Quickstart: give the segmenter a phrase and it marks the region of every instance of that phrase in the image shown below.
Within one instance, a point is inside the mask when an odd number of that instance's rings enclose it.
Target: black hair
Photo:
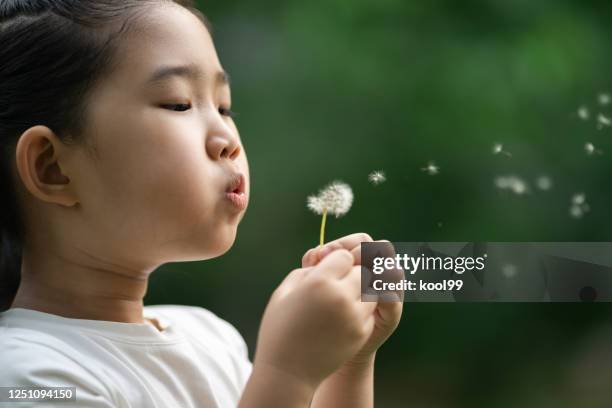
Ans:
[[[17,142],[22,133],[34,125],[44,125],[51,129],[63,143],[80,144],[91,147],[82,135],[87,122],[88,95],[96,84],[114,69],[120,39],[137,27],[136,21],[150,5],[165,3],[175,3],[191,11],[211,31],[209,22],[190,0],[0,0],[0,194],[2,209],[0,213],[0,312],[10,307],[20,283],[22,249],[25,237],[24,224],[16,189],[15,156]]]

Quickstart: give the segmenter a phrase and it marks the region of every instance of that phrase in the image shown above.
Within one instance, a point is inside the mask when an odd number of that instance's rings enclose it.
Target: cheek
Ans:
[[[99,167],[100,187],[100,194],[105,207],[100,213],[111,215],[114,219],[116,237],[122,241],[137,242],[148,248],[170,240],[180,239],[181,235],[187,235],[195,228],[204,228],[215,219],[215,208],[218,202],[219,190],[218,175],[213,164],[206,159],[203,149],[196,140],[162,138],[152,136],[148,143],[125,143]]]

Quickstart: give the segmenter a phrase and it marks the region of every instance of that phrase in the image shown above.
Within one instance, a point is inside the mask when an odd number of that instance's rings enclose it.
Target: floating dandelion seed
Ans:
[[[439,173],[439,167],[435,165],[436,164],[432,161],[430,161],[427,165],[427,166],[420,169],[430,175],[435,175]]]
[[[502,273],[506,278],[511,279],[517,275],[518,269],[515,265],[511,264],[504,264],[502,267]]]
[[[519,195],[524,194],[528,192],[529,188],[526,182],[518,177],[510,175],[512,176],[500,176],[495,179],[495,185],[499,188],[504,190],[506,189],[511,190],[514,194]]]
[[[502,189],[506,189],[510,187],[511,181],[509,177],[502,176],[495,178],[495,184],[498,188]]]
[[[603,128],[604,127],[608,126],[608,127],[612,125],[612,120],[601,113],[599,113],[597,119],[597,129],[599,130]]]
[[[584,147],[587,154],[590,155],[600,155],[604,153],[599,149],[596,148],[592,143],[588,142],[587,142]]]
[[[386,177],[384,171],[380,170],[376,171],[372,171],[368,176],[368,180],[374,185],[377,185],[382,183],[386,181]]]
[[[552,181],[550,177],[546,176],[541,176],[536,179],[536,185],[540,190],[547,191],[551,189],[552,187]]]
[[[352,190],[349,185],[341,181],[333,181],[319,191],[318,195],[312,195],[307,198],[307,207],[317,214],[322,215],[322,219],[320,233],[320,245],[324,244],[324,235],[327,213],[334,215],[338,218],[348,212],[352,205],[354,196]]]
[[[494,155],[502,154],[508,157],[512,157],[511,153],[508,152],[504,150],[503,146],[501,143],[497,143],[493,145],[492,151]]]
[[[594,153],[595,149],[594,145],[592,143],[588,143],[588,141],[585,145],[585,152],[586,150],[587,154],[592,155]]]
[[[598,95],[598,101],[600,105],[607,105],[610,103],[611,99],[610,95],[606,93],[602,93]]]
[[[582,120],[588,120],[590,116],[589,111],[587,107],[583,105],[578,108],[577,113],[578,117]]]
[[[585,203],[586,201],[586,197],[584,193],[577,193],[573,195],[571,200],[572,204],[577,205],[581,205]]]
[[[527,186],[522,180],[518,179],[512,182],[511,189],[515,194],[520,195],[521,195],[527,192]]]
[[[570,208],[570,215],[574,218],[580,218],[582,217],[584,213],[582,209],[578,206],[572,205]]]
[[[572,196],[570,210],[569,209],[570,215],[574,218],[580,218],[591,209],[586,201],[586,197],[584,193],[577,193]]]

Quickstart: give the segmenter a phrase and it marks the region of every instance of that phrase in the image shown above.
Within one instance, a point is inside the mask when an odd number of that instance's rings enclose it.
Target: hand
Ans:
[[[338,249],[329,254],[315,266],[297,269],[290,273],[273,293],[264,313],[259,333],[254,365],[260,372],[269,371],[281,372],[295,380],[302,381],[314,390],[321,381],[335,371],[347,360],[356,354],[371,337],[375,322],[373,311],[376,307],[376,302],[360,302],[360,267],[354,265],[354,256],[346,249]]]
[[[375,321],[373,330],[369,338],[364,344],[351,358],[346,361],[345,366],[350,367],[359,367],[369,364],[372,360],[377,350],[395,330],[399,324],[403,308],[403,293],[398,293],[400,301],[396,301],[363,302],[376,304],[373,314]],[[358,233],[343,237],[319,247],[313,248],[306,252],[302,259],[302,267],[311,267],[316,265],[337,250],[349,250],[353,256],[353,261],[354,265],[361,266],[361,242],[373,242],[372,238],[367,234],[363,233]],[[384,256],[394,257],[395,253],[391,244],[384,248],[385,252],[391,253]],[[380,240],[375,242],[390,242],[388,241]]]

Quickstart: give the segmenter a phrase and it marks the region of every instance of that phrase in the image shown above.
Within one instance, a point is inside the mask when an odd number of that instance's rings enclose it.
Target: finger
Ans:
[[[335,242],[330,242],[324,245],[312,248],[306,252],[302,259],[302,267],[309,267],[314,266],[319,263],[322,258],[336,249],[342,249],[343,247],[339,244]]]
[[[362,278],[361,270],[361,266],[353,266],[349,274],[348,274],[343,278],[343,282],[346,286],[346,290],[352,294],[355,299],[361,301],[361,307],[365,314],[372,313],[377,306],[377,302],[366,302],[361,300],[362,296],[362,291],[364,287],[361,280]]]
[[[361,246],[360,244],[351,250],[351,254],[353,255],[354,261],[354,265],[361,265]]]
[[[370,235],[366,233],[355,233],[329,242],[324,245],[308,250],[302,259],[302,267],[308,267],[316,265],[319,262],[326,256],[334,250],[343,248],[352,251],[356,248],[360,247],[361,242],[371,242],[373,241]],[[355,265],[360,264],[360,252],[354,262]]]
[[[381,321],[385,326],[390,327],[397,327],[400,321],[403,309],[403,302],[378,302],[378,314]]]
[[[361,312],[364,320],[365,319],[366,319],[370,317],[370,316],[374,317],[374,314],[379,304],[375,301],[368,301],[366,302],[361,302],[360,304]]]
[[[340,247],[344,248],[350,251],[357,246],[359,246],[361,242],[372,242],[373,240],[369,234],[365,233],[356,233],[331,241],[325,245],[336,244]]]
[[[359,266],[354,266],[349,274],[342,279],[343,284],[345,284],[344,289],[352,294],[352,298],[358,303],[357,306],[361,319],[364,320],[374,316],[374,313],[377,308],[378,304],[376,301],[361,301],[361,286]]]
[[[334,250],[340,248],[346,249],[352,252],[355,258],[354,265],[359,265],[361,262],[361,257],[360,248],[362,242],[371,242],[373,241],[369,234],[363,233],[356,233],[330,242],[317,249],[318,249],[313,256],[314,263],[318,262]]]
[[[319,274],[324,274],[338,278],[341,278],[350,272],[353,262],[353,258],[350,252],[344,249],[339,249],[334,251],[327,256],[316,266],[312,268],[310,274],[314,275]]]
[[[350,293],[352,298],[360,299],[361,295],[361,275],[360,266],[352,266],[350,272],[343,277],[342,281],[343,287],[346,292]]]
[[[316,248],[310,248],[304,255],[301,262],[302,266],[302,268],[312,266],[314,265],[313,256],[315,254]]]
[[[354,259],[354,264],[357,265],[361,265],[362,263],[361,250],[362,246],[360,242],[359,245],[355,246],[351,251],[353,255]],[[372,242],[381,243],[390,243],[390,241],[386,240],[377,240]],[[362,242],[366,242],[368,241],[364,241]]]
[[[375,256],[379,257],[383,257],[394,258],[396,254],[395,248],[391,242],[387,240],[377,240],[370,244],[368,244],[370,248],[375,249],[375,251],[368,251],[367,256],[361,260],[364,262],[372,262],[371,258]]]
[[[376,319],[373,314],[371,314],[365,319],[364,324],[365,329],[366,327],[366,333],[372,333],[373,329],[374,330],[376,322]]]

